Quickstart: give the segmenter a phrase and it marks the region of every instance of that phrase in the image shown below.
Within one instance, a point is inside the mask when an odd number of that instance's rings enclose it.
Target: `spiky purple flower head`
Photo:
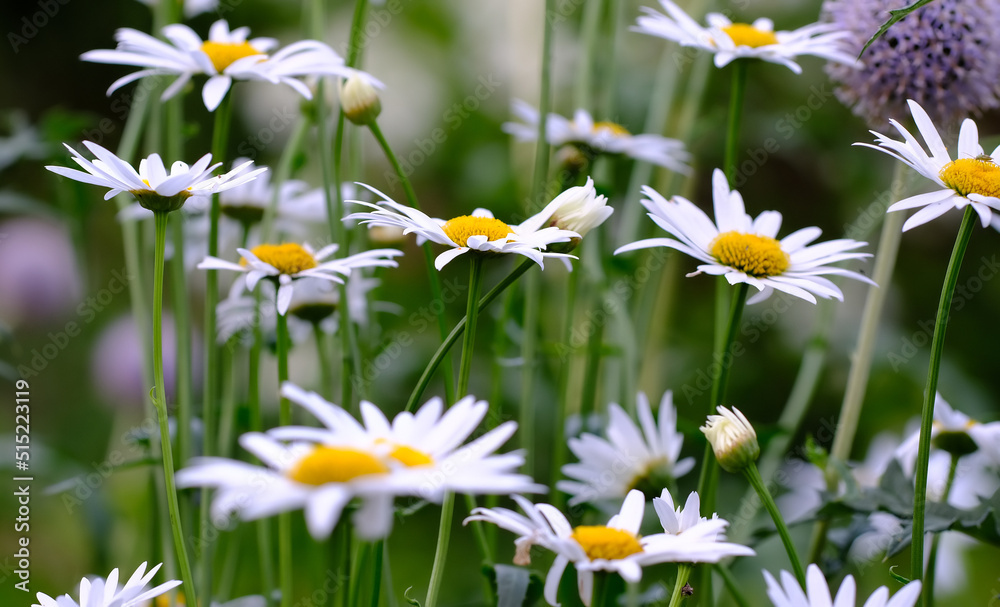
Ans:
[[[826,69],[831,78],[838,84],[837,97],[873,128],[886,128],[889,117],[907,116],[906,99],[914,99],[925,109],[937,125],[955,125],[960,119],[1000,106],[1000,3],[996,0],[935,0],[896,23],[867,49],[861,59],[864,65],[857,69],[830,62]],[[825,19],[852,33],[852,37],[844,42],[858,54],[866,42],[889,17],[888,11],[906,4],[895,0],[825,0],[822,11]]]

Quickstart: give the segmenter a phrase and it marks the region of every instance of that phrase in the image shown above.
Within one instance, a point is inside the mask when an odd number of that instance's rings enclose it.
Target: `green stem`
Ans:
[[[558,389],[558,403],[556,419],[553,429],[554,435],[552,444],[551,467],[549,484],[553,486],[561,474],[561,469],[566,460],[565,431],[566,420],[569,415],[569,400],[568,396],[574,356],[572,341],[572,333],[576,302],[581,282],[579,278],[580,272],[568,273],[563,324],[561,332],[561,343],[563,347],[563,355],[559,365]],[[557,491],[552,494],[553,504],[556,508],[562,508],[564,495],[561,491]]]
[[[734,577],[728,567],[720,563],[713,566],[723,580],[725,586],[733,599],[739,607],[750,607],[749,603],[743,595],[739,584]]]
[[[729,108],[727,133],[725,146],[724,169],[730,187],[734,187],[734,183],[737,171],[737,161],[739,141],[739,135],[742,119],[742,112],[746,86],[748,59],[736,59],[732,64],[732,78],[730,103]]]
[[[264,428],[260,404],[259,373],[261,352],[263,343],[263,335],[261,325],[261,289],[255,289],[254,296],[253,342],[248,355],[248,404],[250,429],[255,432],[262,432]],[[275,587],[274,579],[273,554],[273,530],[269,519],[256,520],[256,528],[258,545],[257,550],[260,568],[261,584],[269,606],[274,604],[271,590]]]
[[[536,371],[536,361],[541,299],[541,277],[537,272],[526,277],[525,286],[523,328],[523,337],[521,345],[521,356],[522,362],[520,404],[520,423],[518,427],[520,443],[525,451],[524,473],[533,476],[535,444],[534,439],[535,418],[537,414],[533,382]],[[492,416],[499,417],[499,403],[496,403]]]
[[[318,363],[320,367],[321,389],[324,398],[332,399],[334,389],[333,382],[334,382],[330,357],[326,345],[326,335],[321,328],[319,322],[313,322],[313,329],[314,340],[316,345],[318,358]]]
[[[591,603],[592,607],[615,607],[617,604],[613,595],[612,590],[611,576],[615,574],[607,571],[595,571],[593,574],[593,581]]]
[[[271,183],[272,193],[270,203],[265,210],[261,223],[261,242],[266,243],[270,242],[272,236],[280,195],[281,185],[290,178],[294,161],[296,157],[302,148],[309,130],[310,123],[306,118],[298,121],[295,129],[283,149],[277,165],[274,170]]]
[[[970,204],[966,209],[947,270],[939,304],[931,348],[931,354],[922,411],[918,453],[915,470],[916,478],[915,484],[914,513],[911,552],[911,579],[920,579],[923,571],[924,529],[926,502],[926,492],[934,405],[945,335],[950,315],[950,311],[961,264],[970,240],[977,216]],[[928,596],[925,585],[923,593],[925,602]]]
[[[541,59],[541,77],[540,84],[539,117],[536,134],[536,144],[533,180],[530,202],[535,205],[541,205],[544,197],[545,183],[548,176],[550,148],[547,138],[547,124],[548,116],[551,106],[551,76],[555,19],[549,17],[557,14],[556,0],[545,0],[545,12],[543,18],[543,45]]]
[[[450,492],[445,494],[442,504],[439,530],[430,580],[425,602],[425,607],[435,607],[437,603],[439,590],[443,576],[450,538],[451,528],[454,509],[454,494]]]
[[[474,345],[479,309],[478,303],[482,287],[482,272],[483,256],[474,253],[471,257],[466,318],[466,328],[464,336],[459,372],[455,394],[458,399],[467,394],[474,350]]]
[[[586,359],[580,405],[580,413],[582,421],[586,424],[587,417],[591,414],[597,412],[597,388],[601,357],[604,324],[593,322],[593,331],[588,338]],[[600,292],[592,293],[596,300],[594,304],[594,318],[602,318],[605,313]]]
[[[183,534],[174,477],[174,468],[169,428],[163,365],[162,328],[162,307],[165,247],[168,213],[155,212],[155,249],[153,315],[153,345],[154,401],[158,415],[161,441],[162,461],[166,491],[167,503],[175,550],[185,595],[192,604],[197,604],[193,578]]]
[[[715,414],[717,409],[725,395],[731,366],[734,361],[730,360],[727,365],[727,355],[732,348],[739,328],[749,286],[747,283],[741,283],[732,297],[730,305],[730,310],[723,339],[717,341],[717,348],[713,358],[717,371],[713,377],[708,415]],[[710,443],[706,443],[706,447],[698,489],[703,508],[708,511],[715,511],[715,493],[716,483],[710,479],[718,477],[718,466]]]
[[[684,563],[679,563],[678,568],[677,575],[673,591],[668,607],[679,607],[684,599],[683,593],[683,589],[686,585],[692,569],[691,565]]]
[[[378,607],[382,582],[382,573],[384,561],[384,540],[378,540],[374,545],[372,552],[372,588],[369,607]]]
[[[798,555],[786,524],[763,480],[755,463],[751,462],[744,470],[745,476],[760,498],[775,524],[792,565],[796,577],[801,587],[806,588],[805,571]]]
[[[926,599],[926,603],[927,607],[933,607],[934,601],[934,592],[936,577],[936,570],[937,554],[941,537],[941,533],[935,533],[932,539],[931,546],[928,558],[927,570],[925,575]],[[952,454],[950,460],[950,465],[942,500],[946,505],[956,476],[959,457]]]
[[[406,173],[382,132],[376,120],[372,120],[368,125],[372,133],[397,176],[404,191],[409,206],[419,210],[420,206],[414,189]],[[434,256],[429,242],[425,242],[422,247],[429,278],[433,302],[443,302],[441,281],[440,276],[434,265]],[[446,398],[450,402],[454,402],[456,396],[450,392],[455,381],[452,364],[445,364],[443,370]],[[444,340],[448,337],[447,322],[445,318],[443,306],[431,306],[438,309],[437,318],[438,327],[441,339]]]
[[[292,554],[291,519],[289,512],[279,513],[279,575],[281,590],[281,607],[290,607],[292,603],[293,581]],[[288,379],[288,362],[289,340],[287,322],[287,317],[279,313],[277,317],[277,337],[278,377],[279,389]],[[291,424],[291,404],[287,398],[280,397],[279,426],[287,426]]]
[[[463,333],[467,325],[468,317],[465,317],[456,324],[435,353],[422,373],[407,402],[405,410],[411,412],[415,410],[418,402],[435,372],[447,355],[449,351]],[[485,295],[479,302],[478,311],[483,310],[522,275],[533,266],[535,262],[525,259],[513,271]]]

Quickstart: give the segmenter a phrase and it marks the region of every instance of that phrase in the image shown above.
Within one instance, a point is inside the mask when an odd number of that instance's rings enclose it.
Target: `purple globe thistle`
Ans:
[[[872,44],[861,58],[864,65],[857,69],[832,62],[825,69],[838,86],[836,96],[874,128],[886,128],[890,117],[906,116],[906,99],[914,99],[925,109],[936,124],[954,125],[961,119],[1000,106],[1000,3],[995,0],[936,0],[905,17]],[[868,40],[889,17],[888,11],[904,4],[896,0],[826,0],[823,5],[823,17],[853,34],[845,42],[857,55]]]

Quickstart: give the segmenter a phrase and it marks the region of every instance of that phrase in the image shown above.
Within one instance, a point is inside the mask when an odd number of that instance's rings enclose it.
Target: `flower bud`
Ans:
[[[724,470],[734,473],[741,471],[757,460],[760,452],[755,430],[744,415],[734,407],[731,411],[720,405],[718,409],[719,415],[709,415],[706,425],[699,428],[709,440],[719,464]]]
[[[570,242],[553,245],[548,249],[559,252],[568,252],[576,248],[580,241],[588,232],[604,223],[613,212],[613,208],[607,205],[607,198],[602,195],[598,195],[592,179],[588,177],[587,183],[583,186],[573,187],[568,189],[557,196],[546,208],[543,212],[550,215],[546,225],[578,233],[580,238],[573,238]]]
[[[368,124],[375,120],[381,111],[381,105],[377,92],[370,82],[355,74],[340,84],[340,96],[342,108],[346,117],[353,123],[361,125]]]

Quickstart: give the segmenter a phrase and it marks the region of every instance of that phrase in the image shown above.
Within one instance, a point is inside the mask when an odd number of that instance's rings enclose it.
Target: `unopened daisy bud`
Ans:
[[[375,120],[381,111],[381,105],[377,92],[370,82],[356,75],[352,75],[346,82],[341,82],[340,93],[341,104],[345,115],[351,122],[361,125],[368,124]]]
[[[606,197],[597,193],[592,179],[588,177],[587,182],[584,186],[572,187],[563,192],[550,202],[541,214],[548,214],[546,225],[577,233],[579,237],[574,237],[567,242],[550,245],[549,250],[566,253],[576,248],[581,240],[588,232],[604,223],[613,212],[613,208],[608,206]]]
[[[711,444],[716,457],[720,465],[724,470],[734,473],[742,471],[758,459],[760,452],[755,430],[745,416],[735,406],[731,411],[722,406],[717,408],[720,415],[709,415],[706,425],[700,428]]]

